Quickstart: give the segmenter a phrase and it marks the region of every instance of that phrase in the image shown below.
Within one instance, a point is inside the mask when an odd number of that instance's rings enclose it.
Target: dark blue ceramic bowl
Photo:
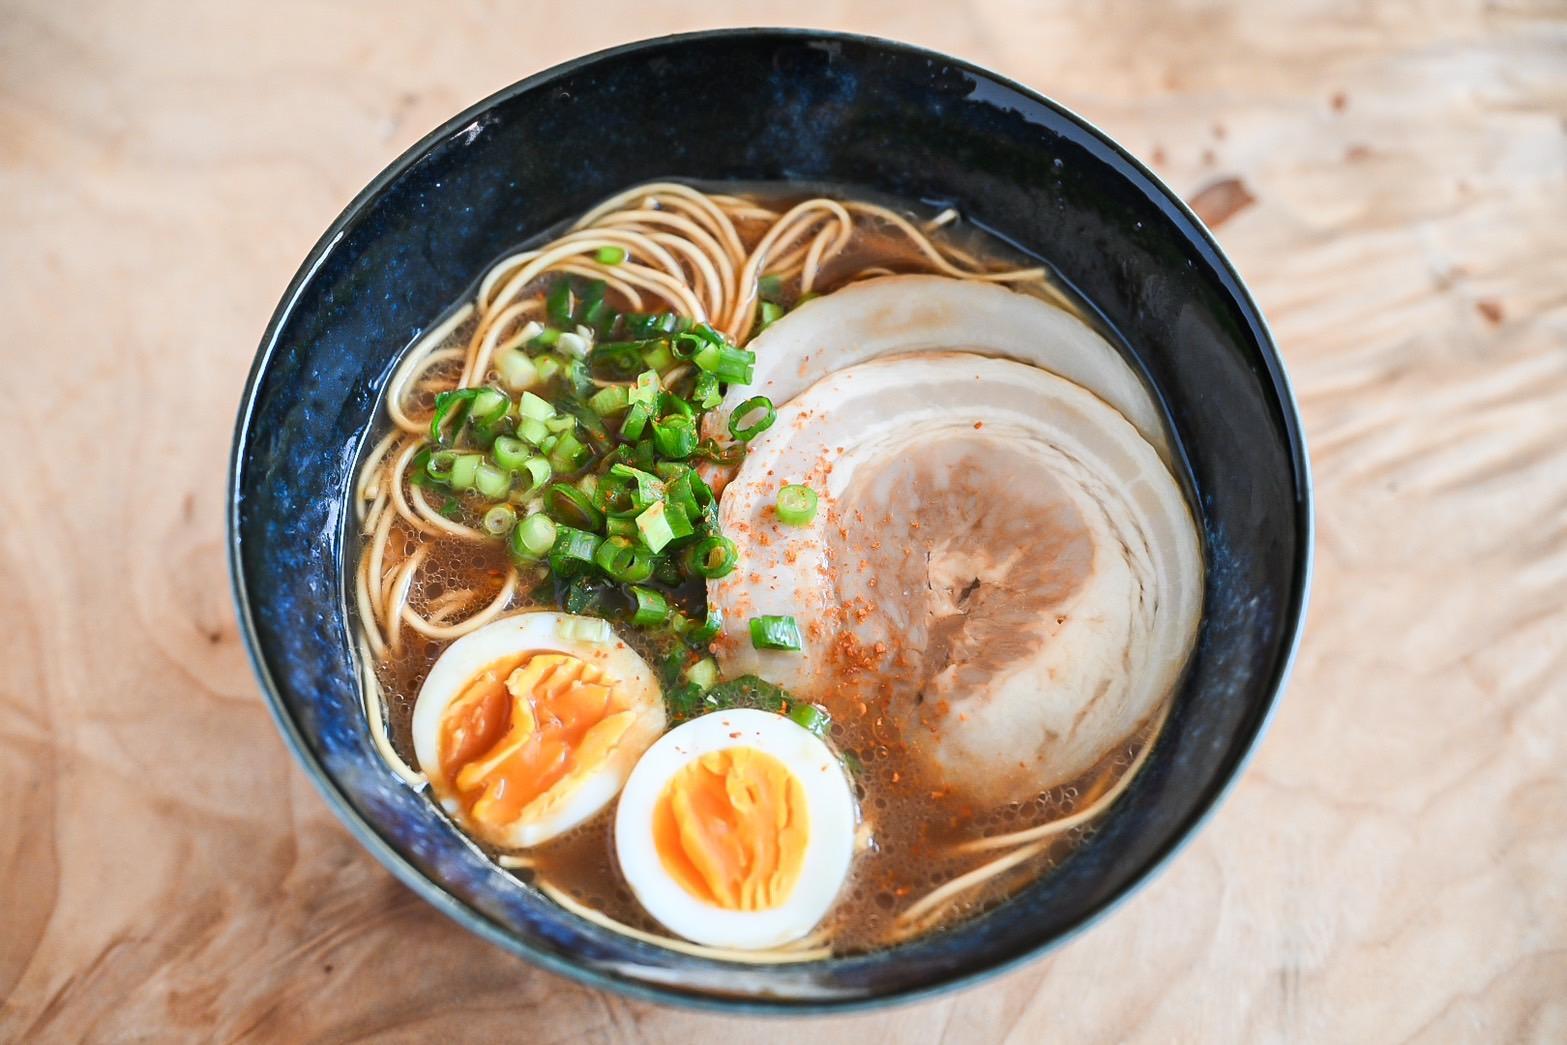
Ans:
[[[1162,865],[1214,807],[1261,733],[1289,668],[1306,598],[1312,539],[1308,467],[1296,409],[1261,314],[1208,232],[1172,192],[1106,136],[1038,94],[963,62],[900,44],[810,31],[748,30],[698,34],[629,45],[562,65],[504,90],[438,128],[376,178],[330,227],[295,276],[264,335],[239,414],[231,472],[230,559],[239,614],[260,682],[286,738],[343,821],[404,883],[477,934],[554,971],[636,996],[733,1010],[802,1011],[861,1007],[969,982],[1043,952],[1104,913]],[[1199,640],[1172,718],[1149,763],[1098,832],[1058,870],[988,916],[891,952],[760,970],[671,953],[606,931],[566,913],[488,863],[382,764],[366,733],[345,620],[345,497],[359,444],[397,355],[503,251],[627,185],[664,178],[821,181],[949,204],[1047,261],[1100,311],[1167,410],[1206,539],[1207,593]]]

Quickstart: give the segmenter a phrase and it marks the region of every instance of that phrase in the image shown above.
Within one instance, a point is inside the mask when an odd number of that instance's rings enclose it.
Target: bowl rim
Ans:
[[[1163,180],[1097,125],[1043,94],[985,66],[925,47],[874,35],[799,27],[748,26],[675,33],[621,43],[558,63],[495,91],[440,124],[403,151],[352,198],[315,243],[291,279],[267,323],[246,380],[235,423],[226,494],[227,551],[230,585],[246,653],[270,714],[286,744],[339,821],[401,883],[459,925],[506,952],[581,984],[640,1000],[694,1010],[734,1015],[812,1015],[849,1014],[906,1004],[972,987],[1032,962],[1068,943],[1109,915],[1159,875],[1199,833],[1247,769],[1274,720],[1298,656],[1309,602],[1315,555],[1315,491],[1299,404],[1266,317],[1210,229]],[[691,994],[672,987],[623,979],[532,946],[459,899],[397,852],[355,808],[313,752],[286,708],[260,648],[241,559],[238,483],[260,384],[301,293],[361,211],[428,152],[500,104],[604,60],[629,56],[682,42],[768,38],[792,42],[848,43],[937,61],[1021,94],[1081,128],[1146,180],[1168,206],[1189,222],[1248,322],[1281,414],[1297,495],[1293,522],[1299,542],[1292,573],[1297,595],[1284,614],[1289,639],[1267,682],[1268,701],[1227,771],[1214,780],[1174,836],[1145,861],[1125,886],[1082,914],[1064,930],[1013,955],[983,961],[913,988],[843,999],[799,1000]]]

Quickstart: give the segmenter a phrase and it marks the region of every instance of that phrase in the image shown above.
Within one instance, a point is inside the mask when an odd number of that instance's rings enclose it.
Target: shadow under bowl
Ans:
[[[1291,662],[1308,587],[1312,534],[1308,465],[1295,406],[1262,316],[1208,232],[1172,192],[1105,135],[1040,95],[964,62],[901,44],[816,31],[725,30],[632,44],[567,63],[503,90],[432,132],[375,179],[328,229],[293,279],[264,335],[240,410],[230,474],[230,566],[240,619],[258,677],[284,736],[343,822],[401,881],[476,934],[559,973],[640,997],[736,1011],[799,1012],[862,1007],[969,982],[1043,952],[1095,919],[1151,875],[1195,829],[1236,775],[1267,721]],[[786,966],[750,967],[686,956],[618,935],[571,915],[500,870],[459,837],[425,797],[406,788],[382,763],[366,732],[345,609],[346,497],[361,441],[398,355],[502,252],[623,188],[657,178],[828,183],[946,204],[1045,260],[1098,311],[1165,409],[1204,538],[1207,578],[1201,633],[1167,727],[1145,768],[1102,825],[1064,864],[994,911],[945,932],[877,953]]]

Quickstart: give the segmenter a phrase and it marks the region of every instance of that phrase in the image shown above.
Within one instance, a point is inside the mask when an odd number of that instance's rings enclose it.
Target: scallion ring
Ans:
[[[755,396],[744,401],[731,412],[728,424],[730,434],[736,439],[742,442],[748,442],[771,427],[777,419],[777,413],[770,399],[764,396]],[[744,420],[757,411],[762,411],[761,415],[753,424],[745,425]]]
[[[810,487],[799,484],[789,484],[781,487],[776,500],[776,513],[780,522],[788,526],[799,527],[807,525],[814,519],[818,506],[818,496]]]

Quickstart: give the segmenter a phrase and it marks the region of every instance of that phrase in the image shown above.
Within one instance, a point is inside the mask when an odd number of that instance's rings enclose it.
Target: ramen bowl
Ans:
[[[1096,921],[1165,864],[1202,823],[1247,761],[1283,686],[1296,643],[1308,586],[1312,536],[1309,470],[1295,406],[1262,315],[1207,230],[1166,186],[1100,131],[1035,92],[961,61],[894,42],[816,32],[757,29],[704,33],[631,44],[567,63],[503,90],[437,128],[379,175],[323,234],[288,287],[263,337],[238,416],[230,483],[230,556],[235,598],[254,667],[283,736],[340,818],[380,862],[418,894],[477,935],[552,971],[638,997],[732,1011],[791,1012],[851,1009],[907,999],[976,980],[1037,956]],[[947,206],[1043,261],[1090,306],[1165,413],[1177,465],[1201,530],[1207,585],[1197,641],[1165,728],[1145,766],[1099,827],[1061,865],[1001,905],[952,929],[873,953],[753,967],[672,951],[577,917],[505,872],[459,834],[429,799],[407,787],[382,760],[366,726],[348,615],[344,563],[354,537],[345,503],[361,443],[398,356],[501,253],[631,184],[665,180],[822,183]]]

